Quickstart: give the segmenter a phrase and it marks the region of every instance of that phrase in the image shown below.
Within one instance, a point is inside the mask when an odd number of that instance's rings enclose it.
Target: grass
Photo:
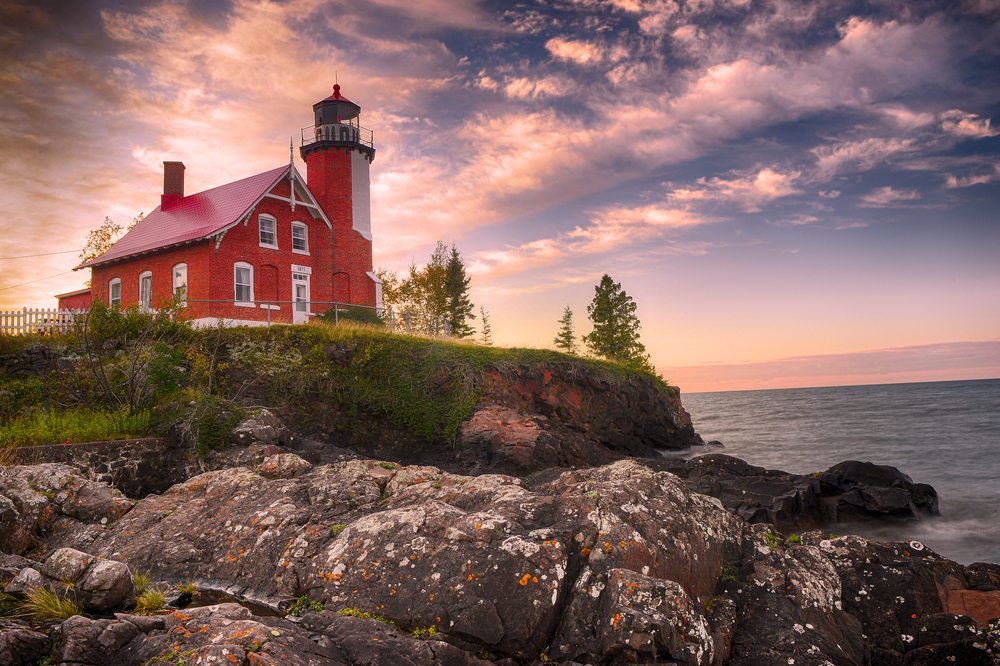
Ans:
[[[74,616],[83,614],[83,609],[72,599],[68,597],[62,597],[48,589],[42,588],[37,588],[28,594],[26,599],[22,603],[19,610],[19,615],[37,620],[59,619],[63,620]]]
[[[192,595],[196,594],[198,590],[194,582],[189,579],[184,582],[180,583],[175,586],[177,590],[184,594],[188,594]]]
[[[159,590],[155,588],[148,588],[140,595],[136,596],[136,604],[135,613],[139,615],[151,615],[160,613],[164,610],[165,604],[165,595]]]
[[[347,523],[340,523],[331,526],[331,533],[333,537],[337,536],[347,527]]]
[[[131,438],[144,435],[150,428],[150,414],[147,410],[131,415],[123,413],[106,414],[81,410],[64,412],[35,410],[26,415],[15,417],[0,426],[0,447],[21,447],[54,444],[68,442],[85,442]]]
[[[430,441],[452,438],[462,420],[468,417],[482,396],[486,371],[515,372],[521,367],[558,366],[568,375],[621,385],[635,376],[648,377],[664,390],[668,390],[662,379],[609,361],[581,358],[546,349],[480,346],[471,342],[393,333],[364,325],[343,323],[337,326],[315,323],[304,326],[288,326],[233,331],[230,359],[232,365],[242,365],[255,376],[267,376],[275,394],[306,390],[319,391],[348,411],[361,408],[373,414],[387,416],[394,425]],[[351,349],[350,360],[344,364],[329,361],[323,349],[331,345]],[[272,359],[284,359],[278,368]]]
[[[146,572],[134,571],[131,575],[134,588],[134,596],[137,598],[144,594],[150,586],[152,580],[150,575]]]

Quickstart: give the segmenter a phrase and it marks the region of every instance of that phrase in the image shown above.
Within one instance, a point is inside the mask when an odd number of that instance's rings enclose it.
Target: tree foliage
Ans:
[[[578,352],[576,338],[573,325],[573,314],[568,304],[564,310],[563,316],[559,321],[560,327],[559,331],[554,341],[554,345],[561,350],[571,355],[576,355]]]
[[[604,274],[600,282],[595,288],[595,296],[593,302],[587,307],[588,315],[594,326],[594,330],[583,338],[590,351],[594,354],[623,364],[634,369],[653,372],[654,370],[644,346],[639,339],[639,332],[641,325],[635,314],[636,304],[621,288],[620,283],[615,283],[609,275]]]
[[[128,227],[124,229],[107,215],[101,226],[96,229],[91,230],[88,234],[86,243],[79,257],[82,264],[97,258],[109,250],[122,234],[130,230],[143,219],[145,213],[139,213]],[[91,286],[89,279],[86,286]]]
[[[470,300],[468,292],[471,279],[466,274],[465,265],[457,248],[453,243],[446,267],[446,282],[445,286],[448,312],[447,316],[452,335],[459,338],[464,338],[473,335],[476,331],[469,325],[468,321],[476,318],[473,313],[474,305]]]
[[[468,292],[471,279],[467,276],[464,263],[455,244],[449,249],[441,240],[437,245],[428,262],[422,268],[411,262],[406,278],[401,278],[393,271],[380,267],[376,274],[382,281],[383,304],[387,307],[392,307],[397,317],[405,312],[420,313],[430,317],[429,321],[448,322],[452,335],[462,338],[470,336],[475,332],[468,322],[475,318],[473,304],[469,298]]]
[[[487,346],[492,346],[493,344],[492,333],[489,314],[481,305],[480,309],[480,313],[482,324],[481,328],[482,328],[480,336],[480,344]]]

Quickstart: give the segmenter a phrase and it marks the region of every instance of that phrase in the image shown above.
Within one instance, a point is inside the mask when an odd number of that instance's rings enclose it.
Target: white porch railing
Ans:
[[[80,310],[69,310],[33,308],[26,307],[19,311],[0,311],[0,333],[15,335],[30,333],[37,333],[66,332],[72,327],[76,316],[86,311]]]

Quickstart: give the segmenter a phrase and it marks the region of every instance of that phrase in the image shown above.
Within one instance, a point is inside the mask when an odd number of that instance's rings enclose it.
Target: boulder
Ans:
[[[107,611],[121,603],[133,590],[131,574],[127,566],[121,562],[109,560],[69,548],[63,548],[54,552],[41,567],[40,571],[33,568],[25,568],[7,585],[6,593],[23,599],[33,590],[39,588],[55,590],[61,595],[71,597],[87,611],[100,613]]]
[[[64,546],[83,548],[94,542],[107,527],[130,510],[136,503],[105,483],[88,479],[73,467],[54,463],[35,465],[18,465],[7,468],[6,473],[0,475],[0,531],[8,535],[7,546],[13,554],[22,554],[39,544],[47,553]]]
[[[252,445],[269,446],[286,446],[293,441],[293,434],[276,416],[266,409],[261,409],[254,414],[244,419],[234,427],[229,436],[229,442],[235,446],[248,447]]]
[[[135,624],[114,619],[92,619],[81,616],[74,616],[63,622],[52,632],[52,655],[56,662],[97,666],[115,663],[118,652],[140,634]]]
[[[392,619],[402,630],[432,627],[452,641],[520,659],[535,659],[546,650],[566,656],[603,655],[608,650],[639,656],[668,655],[694,663],[710,663],[714,640],[704,620],[703,604],[710,598],[724,562],[740,556],[739,523],[716,500],[692,493],[677,478],[626,460],[602,467],[564,473],[553,481],[530,490],[520,478],[498,475],[462,477],[429,467],[403,468],[359,460],[315,468],[292,478],[266,478],[246,468],[204,473],[158,497],[148,497],[110,530],[97,552],[165,578],[214,581],[231,594],[277,606],[303,594],[334,609],[355,608]],[[577,629],[599,620],[606,609],[624,609],[631,603],[630,629],[616,628],[617,638],[595,643],[577,635]],[[668,619],[685,615],[695,635],[665,633]],[[635,596],[630,586],[641,579],[643,592]],[[585,570],[588,587],[573,586]],[[554,630],[562,639],[550,647]]]

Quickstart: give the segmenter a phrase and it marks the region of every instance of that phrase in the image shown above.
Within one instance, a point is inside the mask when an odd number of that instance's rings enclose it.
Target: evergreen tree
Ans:
[[[473,312],[474,304],[469,300],[468,290],[471,279],[466,275],[465,266],[457,247],[453,243],[445,271],[445,287],[447,302],[447,318],[451,331],[451,335],[462,339],[475,333],[474,329],[469,325],[468,320],[475,319]]]
[[[560,328],[558,333],[554,341],[554,345],[566,353],[573,355],[577,355],[577,349],[576,336],[573,329],[573,314],[568,304],[564,310],[563,317],[559,320]]]
[[[639,332],[641,325],[635,314],[636,304],[609,275],[605,274],[595,289],[595,296],[592,304],[587,307],[588,315],[594,326],[593,331],[582,338],[592,353],[623,364],[635,369],[654,372],[644,346],[639,340]]]
[[[490,321],[489,314],[481,305],[480,309],[480,313],[482,321],[482,329],[480,337],[480,344],[487,346],[492,346],[493,342]]]

